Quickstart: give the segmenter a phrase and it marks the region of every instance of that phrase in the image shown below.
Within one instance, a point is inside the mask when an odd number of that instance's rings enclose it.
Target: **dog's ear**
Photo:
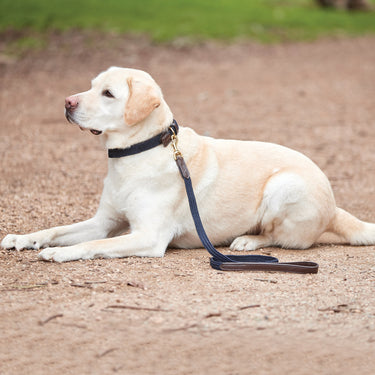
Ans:
[[[160,105],[161,101],[160,95],[155,87],[142,81],[133,79],[134,78],[128,78],[127,82],[129,87],[129,96],[127,102],[125,106],[125,121],[127,125],[131,126],[136,124],[140,122],[150,115],[152,111]]]

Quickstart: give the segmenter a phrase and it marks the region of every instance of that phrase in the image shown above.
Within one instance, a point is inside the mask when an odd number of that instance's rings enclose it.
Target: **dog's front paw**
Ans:
[[[82,258],[82,255],[78,248],[73,246],[69,246],[71,247],[57,247],[47,248],[43,250],[38,254],[38,258],[41,260],[47,261],[64,262],[77,260]]]
[[[32,249],[36,250],[40,248],[41,246],[39,242],[34,238],[30,235],[21,235],[9,234],[2,240],[1,245],[1,247],[5,249],[13,249],[13,248],[19,251],[19,250],[26,249]]]
[[[17,235],[9,234],[2,240],[1,244],[1,248],[7,249],[11,249],[16,247],[16,245]]]

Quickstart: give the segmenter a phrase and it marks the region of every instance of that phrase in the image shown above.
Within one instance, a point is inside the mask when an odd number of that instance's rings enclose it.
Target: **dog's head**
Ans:
[[[112,67],[97,76],[92,82],[92,86],[90,90],[65,98],[65,115],[69,122],[79,125],[82,130],[87,129],[96,135],[103,134],[108,136],[112,134],[121,134],[128,137],[140,132],[140,127],[147,128],[148,134],[168,126],[172,119],[172,115],[163,98],[161,90],[149,74],[140,70]]]

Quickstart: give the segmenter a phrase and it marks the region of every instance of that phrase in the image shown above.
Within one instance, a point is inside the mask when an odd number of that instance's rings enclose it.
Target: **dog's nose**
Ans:
[[[78,98],[75,96],[70,96],[65,99],[65,108],[68,110],[73,110],[77,108],[78,106]]]

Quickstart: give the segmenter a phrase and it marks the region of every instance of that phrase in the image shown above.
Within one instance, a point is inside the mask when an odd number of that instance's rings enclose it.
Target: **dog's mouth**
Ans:
[[[95,135],[99,135],[103,132],[98,130],[92,129],[90,129],[90,132]]]
[[[87,128],[85,128],[81,126],[77,123],[76,123],[71,115],[68,111],[65,111],[65,116],[69,123],[74,124],[79,126],[79,127],[82,131],[87,130]],[[102,131],[94,129],[89,129],[92,134],[96,135],[100,135],[102,132]]]

